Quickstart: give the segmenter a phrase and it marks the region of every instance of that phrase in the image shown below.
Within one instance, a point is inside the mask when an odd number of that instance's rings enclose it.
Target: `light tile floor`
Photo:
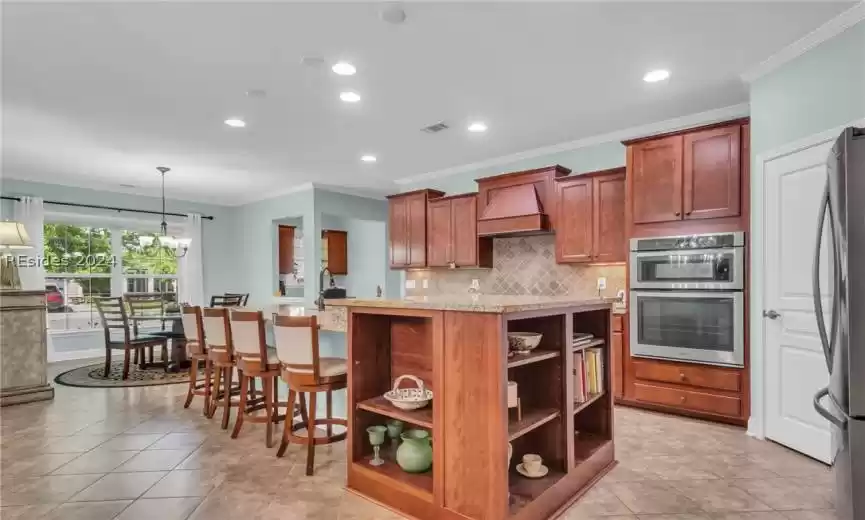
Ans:
[[[55,401],[3,408],[0,453],[0,515],[1,519],[130,520],[314,519],[341,520],[393,519],[399,517],[345,491],[344,445],[318,448],[315,477],[304,477],[305,451],[294,445],[282,460],[263,446],[263,426],[247,423],[241,437],[233,441],[217,422],[202,418],[199,397],[188,411],[182,408],[185,385],[124,389],[86,389],[57,386]],[[616,411],[617,455],[620,464],[563,516],[568,520],[606,517],[612,520],[821,520],[834,518],[832,473],[823,465],[774,444],[748,438],[741,429],[623,408]],[[72,367],[67,363],[50,367],[53,374]]]

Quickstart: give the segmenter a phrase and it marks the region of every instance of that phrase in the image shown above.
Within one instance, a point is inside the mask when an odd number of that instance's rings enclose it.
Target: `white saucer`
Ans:
[[[531,474],[526,471],[524,467],[523,463],[518,463],[516,467],[517,471],[522,475],[528,478],[536,479],[541,478],[547,475],[549,471],[549,468],[543,465],[541,466],[540,471],[536,474]]]

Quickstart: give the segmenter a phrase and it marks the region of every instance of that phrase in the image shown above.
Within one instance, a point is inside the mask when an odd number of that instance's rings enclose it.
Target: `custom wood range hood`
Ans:
[[[505,174],[476,180],[479,188],[478,236],[512,235],[549,233],[555,231],[556,218],[552,210],[555,190],[553,179],[569,175],[570,170],[559,165]]]

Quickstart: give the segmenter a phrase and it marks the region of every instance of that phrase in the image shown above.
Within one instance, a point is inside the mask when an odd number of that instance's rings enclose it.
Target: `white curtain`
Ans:
[[[31,197],[22,196],[20,201],[14,203],[14,220],[20,223],[24,226],[34,248],[14,252],[15,255],[23,254],[36,261],[27,263],[37,264],[29,268],[19,264],[19,273],[22,289],[27,290],[45,290],[45,271],[41,261],[44,256],[44,216],[43,199]]]
[[[179,293],[178,298],[180,303],[188,303],[192,305],[205,305],[203,282],[203,256],[202,233],[202,219],[200,214],[190,213],[187,218],[182,237],[192,239],[185,255],[178,260],[179,278]]]

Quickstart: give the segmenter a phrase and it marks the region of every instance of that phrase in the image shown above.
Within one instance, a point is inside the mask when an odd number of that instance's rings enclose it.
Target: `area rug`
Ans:
[[[130,387],[151,386],[171,384],[188,383],[190,374],[187,369],[177,373],[166,373],[162,367],[152,367],[142,370],[136,365],[131,365],[129,375],[125,381],[121,379],[123,367],[123,361],[112,361],[108,377],[103,377],[104,362],[85,366],[70,370],[59,375],[54,379],[55,383],[67,386],[80,387],[100,387],[104,388],[119,387]]]

